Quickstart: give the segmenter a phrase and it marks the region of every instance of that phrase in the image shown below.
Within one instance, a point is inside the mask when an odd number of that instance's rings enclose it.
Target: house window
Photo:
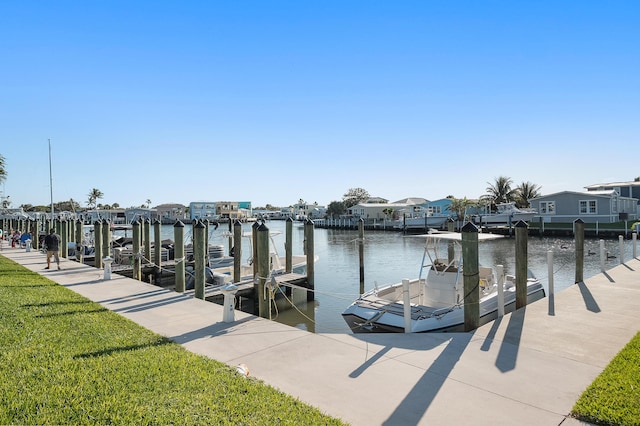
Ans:
[[[579,210],[580,214],[596,214],[597,212],[597,204],[596,200],[580,200],[579,203]]]
[[[555,214],[555,201],[541,201],[540,204],[540,213],[543,214]]]
[[[436,206],[430,206],[428,209],[430,214],[434,214],[433,215],[442,213],[442,206],[438,206],[440,205]]]

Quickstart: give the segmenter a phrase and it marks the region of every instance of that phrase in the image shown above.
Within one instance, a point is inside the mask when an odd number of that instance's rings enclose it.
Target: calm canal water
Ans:
[[[315,253],[319,258],[315,266],[315,278],[316,298],[304,306],[278,313],[276,320],[295,327],[318,333],[351,333],[340,314],[359,294],[359,250],[357,241],[358,231],[315,229],[314,236]],[[400,281],[404,278],[413,278],[418,275],[423,254],[424,240],[413,236],[404,236],[399,232],[367,231],[365,235],[364,252],[364,263],[365,289]],[[574,238],[554,237],[532,237],[528,241],[529,267],[548,289],[547,250],[554,250],[554,289],[559,292],[574,284],[575,276]],[[513,273],[515,266],[515,238],[506,238],[480,243],[479,261],[481,265],[491,266],[501,264],[505,266],[505,273]],[[587,253],[599,253],[599,240],[588,238],[585,242],[585,279],[600,273],[600,260],[598,254],[591,255]],[[285,221],[271,221],[266,223],[271,233],[281,232],[273,238],[280,256],[284,257]],[[228,254],[228,224],[221,224],[219,228],[210,232],[210,244],[222,245]],[[606,250],[616,257],[606,261],[606,269],[619,265],[619,240],[608,238],[605,242]],[[303,254],[303,224],[295,221],[293,229],[293,254]],[[162,239],[173,239],[173,226],[165,225],[162,229]],[[625,259],[632,259],[632,240],[624,240]],[[185,226],[185,243],[191,242],[190,225]],[[252,223],[243,225],[244,231],[250,231]]]

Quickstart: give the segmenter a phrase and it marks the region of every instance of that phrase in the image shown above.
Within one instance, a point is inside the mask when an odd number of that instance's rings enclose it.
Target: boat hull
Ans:
[[[380,315],[380,311],[373,312],[374,310],[357,308],[357,300],[341,315],[353,333],[384,333],[389,332],[404,333],[404,316],[388,313]],[[411,332],[417,333],[432,332],[464,332],[464,306],[460,305],[452,308],[440,316],[433,316],[421,319],[412,319],[411,326]],[[479,326],[484,325],[498,318],[497,299],[494,294],[481,301]],[[527,298],[527,304],[532,303],[545,297],[545,291],[541,284],[537,281],[528,285]],[[505,291],[505,314],[515,310],[515,291]]]

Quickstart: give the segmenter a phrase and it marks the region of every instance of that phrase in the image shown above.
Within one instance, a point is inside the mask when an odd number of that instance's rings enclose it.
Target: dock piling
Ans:
[[[196,220],[193,229],[193,243],[195,283],[195,288],[194,297],[204,300],[205,296],[206,267],[205,265],[206,261],[205,250],[206,252],[205,241],[205,226],[202,221]]]
[[[270,275],[269,228],[263,223],[256,228],[255,237],[257,242],[256,247],[256,257],[254,259],[257,270],[256,278],[254,286],[257,302],[257,308],[258,316],[265,318],[269,318],[270,314],[270,298],[265,297],[265,290],[266,282]]]
[[[102,269],[102,248],[103,250],[102,241],[102,224],[101,220],[96,220],[94,224],[94,267],[98,269]]]
[[[358,236],[359,260],[359,276],[360,280],[359,283],[360,284],[359,291],[361,296],[364,292],[365,288],[364,265],[364,219],[361,218],[359,221],[358,228],[359,235]]]
[[[314,288],[315,290],[314,277],[315,260],[314,247],[314,225],[313,220],[307,219],[304,224],[304,233],[305,237],[304,242],[306,257],[306,264],[308,289],[307,294],[307,301],[313,301],[315,298]]]
[[[233,274],[233,282],[240,282],[241,278],[242,251],[242,225],[240,221],[236,219],[233,229],[234,229],[233,248],[234,265]]]
[[[619,235],[618,240],[619,238],[619,244],[620,260],[620,264],[624,264],[625,262],[624,242],[624,237],[623,235]]]
[[[292,273],[292,261],[293,257],[292,248],[293,220],[290,216],[286,220],[285,251],[285,273]]]
[[[181,293],[185,291],[185,260],[184,237],[184,224],[178,219],[174,225],[174,248],[175,270],[175,290]]]
[[[61,223],[61,245],[60,249],[61,253],[61,257],[66,258],[64,259],[68,258],[68,221],[66,220],[62,220]]]
[[[575,283],[579,283],[584,281],[583,275],[584,271],[584,246],[585,224],[583,220],[578,218],[574,221],[575,237],[575,250],[576,262],[575,279]]]
[[[102,246],[103,246],[101,255],[102,259],[107,257],[111,258],[111,230],[109,221],[107,219],[103,219],[102,224]]]
[[[467,222],[462,228],[462,240],[461,244],[462,248],[463,264],[464,266],[463,271],[464,332],[475,330],[479,325],[479,301],[480,297],[479,282],[479,265],[478,242],[478,227],[471,222]]]
[[[410,288],[410,279],[402,279],[403,303],[404,328],[404,333],[411,333],[411,306],[410,299],[411,301]]]
[[[133,260],[133,264],[132,277],[137,280],[141,280],[141,260],[140,256],[141,252],[141,225],[139,221],[135,220],[132,225],[132,236],[133,254],[132,252]]]
[[[502,265],[496,265],[495,269],[497,277],[497,302],[498,318],[503,317],[505,313],[504,292],[504,285],[505,281],[504,266]]]
[[[527,302],[527,290],[528,268],[528,225],[523,221],[518,221],[515,226],[515,252],[516,256],[515,260],[516,284],[516,310],[526,306]]]

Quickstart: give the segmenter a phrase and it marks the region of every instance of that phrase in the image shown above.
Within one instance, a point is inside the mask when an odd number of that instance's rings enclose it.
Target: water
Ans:
[[[358,296],[360,285],[358,231],[314,229],[314,250],[319,259],[315,265],[316,300],[298,308],[279,312],[276,317],[277,321],[316,333],[350,333],[340,313]],[[414,236],[404,236],[397,232],[369,231],[365,233],[364,254],[364,265],[365,289],[398,282],[405,278],[413,278],[418,275],[423,254],[424,240]],[[552,250],[554,257],[554,288],[557,293],[575,284],[575,255],[573,238],[557,237],[539,237],[531,236],[528,240],[529,269],[540,279],[548,291],[548,280],[547,251]],[[514,273],[515,263],[515,238],[506,238],[480,243],[479,261],[481,265],[492,266],[500,264],[505,265],[505,273]],[[584,279],[600,273],[599,239],[585,239]],[[273,232],[282,232],[273,238],[280,256],[284,257],[285,221],[269,221],[266,225]],[[219,228],[210,232],[210,244],[223,245],[228,254],[228,224],[221,224]],[[605,240],[605,249],[616,257],[605,261],[606,270],[620,264],[619,240]],[[302,223],[295,222],[293,228],[293,254],[302,254],[304,234]],[[162,239],[173,239],[173,225],[164,225],[161,230]],[[624,240],[625,260],[632,259],[632,241]],[[185,227],[185,244],[190,242],[190,225]],[[252,224],[243,224],[243,231],[250,231]]]

